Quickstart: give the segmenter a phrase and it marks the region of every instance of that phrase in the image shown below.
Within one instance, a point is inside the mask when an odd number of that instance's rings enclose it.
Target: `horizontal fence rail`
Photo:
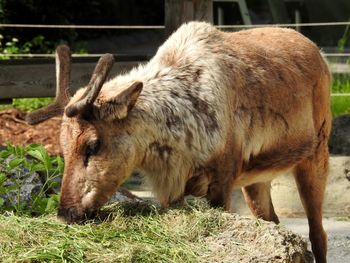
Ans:
[[[0,56],[12,58],[33,58],[37,59],[39,58],[46,59],[50,59],[55,58],[55,53],[49,54],[14,54],[0,53]],[[118,61],[126,61],[137,60],[141,60],[141,61],[150,59],[153,56],[149,54],[141,55],[140,55],[118,54],[114,54],[114,57],[118,59]],[[80,59],[98,58],[105,54],[106,53],[100,54],[71,54],[72,57],[77,59],[82,58]],[[11,63],[15,63],[19,61],[24,63],[27,61],[24,59],[18,59],[14,60],[0,60],[0,65],[5,64]],[[38,60],[28,60],[29,62],[27,63],[32,64],[36,61],[40,61]]]
[[[0,56],[12,58],[54,58],[55,56],[55,54],[54,53],[50,54],[38,53],[27,53],[19,54],[21,53],[16,54],[0,53]],[[328,57],[349,57],[350,59],[350,53],[322,53],[323,56]],[[94,54],[72,54],[72,57],[82,57],[80,58],[89,57],[100,57],[104,54],[100,53],[101,54],[96,53]]]
[[[0,61],[0,100],[7,101],[13,98],[24,98],[47,97],[51,97],[55,96],[55,66],[53,58],[47,59],[36,59],[30,60],[26,59],[20,60],[10,60]],[[73,92],[87,84],[90,78],[97,61],[97,57],[75,57],[73,59],[71,77],[71,88]],[[112,77],[127,71],[141,63],[145,63],[151,56],[116,56],[116,62],[114,65],[110,75]],[[343,73],[350,72],[350,66],[346,64],[348,71],[346,71],[336,64],[331,64],[330,67],[332,71],[338,70],[338,73]],[[333,93],[332,96],[350,96],[350,93]]]
[[[330,95],[334,97],[338,97],[341,96],[339,97],[344,96],[350,96],[350,93],[333,93]]]
[[[29,63],[24,61],[18,61],[15,63],[0,63],[0,100],[7,101],[13,98],[25,98],[48,97],[54,97],[56,88],[55,71],[54,59],[50,60],[43,60],[39,63],[33,62]],[[73,92],[82,87],[86,86],[92,74],[97,61],[97,59],[93,60],[81,61],[73,61],[71,68],[71,89]],[[111,77],[129,70],[139,64],[139,61],[126,61],[115,63],[110,74]]]
[[[53,24],[49,25],[41,24],[0,24],[0,28],[36,28],[59,29],[166,29],[165,25],[67,25],[57,24],[53,25]],[[327,22],[305,23],[297,23],[275,24],[263,24],[241,25],[215,25],[216,27],[224,29],[237,28],[242,28],[265,27],[269,26],[278,27],[314,27],[337,26],[345,26],[350,25],[350,21],[344,21],[340,22]]]
[[[345,26],[350,25],[350,21],[346,21],[342,22],[327,22],[307,23],[296,23],[276,24],[261,24],[241,25],[217,25],[216,27],[223,29],[240,28],[246,28],[265,27],[269,26],[276,27],[316,27],[335,26]]]
[[[350,53],[322,53],[323,56],[328,57],[350,57]]]
[[[0,24],[0,28],[37,28],[58,29],[165,29],[165,25],[56,25],[34,24]]]

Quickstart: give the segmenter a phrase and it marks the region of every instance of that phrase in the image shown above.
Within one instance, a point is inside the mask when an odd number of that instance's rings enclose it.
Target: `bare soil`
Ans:
[[[24,121],[25,113],[15,109],[8,109],[10,110],[0,111],[0,145],[6,145],[7,143],[11,143],[15,145],[26,145],[34,143],[42,144],[47,150],[51,155],[56,155],[61,153],[59,145],[59,134],[61,119],[59,117],[50,119],[44,122],[37,125],[32,126],[28,124]]]

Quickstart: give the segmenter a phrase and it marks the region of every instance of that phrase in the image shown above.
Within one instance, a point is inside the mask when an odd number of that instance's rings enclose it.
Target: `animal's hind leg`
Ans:
[[[272,203],[270,190],[271,186],[270,182],[266,182],[262,183],[256,183],[242,188],[242,191],[247,204],[251,210],[253,214],[257,217],[267,221],[272,221],[278,224],[279,222],[278,216],[276,214]]]
[[[312,245],[312,249],[317,263],[326,262],[327,246],[327,236],[323,228],[322,221],[322,207],[324,196],[325,188],[328,172],[328,151],[326,144],[321,144],[319,147],[324,149],[319,149],[315,156],[304,161],[297,165],[295,172],[295,178],[298,188],[301,200],[307,215],[309,226],[309,237]]]

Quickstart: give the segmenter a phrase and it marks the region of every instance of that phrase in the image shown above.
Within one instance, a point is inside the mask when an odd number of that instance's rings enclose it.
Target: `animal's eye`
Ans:
[[[92,155],[96,155],[100,149],[101,144],[100,141],[101,140],[92,140],[87,143],[85,151],[84,162],[85,166],[87,166],[89,160]]]

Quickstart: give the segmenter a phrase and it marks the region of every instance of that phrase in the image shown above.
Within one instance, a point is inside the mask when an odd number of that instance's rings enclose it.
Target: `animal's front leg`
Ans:
[[[183,194],[181,195],[175,199],[170,201],[168,197],[161,198],[159,199],[161,207],[164,208],[169,208],[167,207],[172,206],[183,205],[184,203],[184,199],[185,195]]]
[[[164,198],[166,197],[162,198],[159,198],[160,206],[163,208],[168,208],[169,206],[169,199],[168,197]]]
[[[224,150],[222,154],[218,154],[207,167],[210,167],[210,182],[208,187],[208,191],[206,197],[210,205],[214,207],[223,207],[227,211],[231,211],[231,202],[233,187],[234,179],[240,174],[243,163],[240,149],[240,145],[236,145],[235,141],[240,141],[232,135],[233,139],[227,142]]]
[[[185,189],[186,180],[188,173],[189,168],[185,169],[183,165],[182,169],[169,169],[166,174],[162,174],[157,177],[158,178],[162,177],[166,180],[162,180],[160,184],[159,181],[155,180],[153,181],[154,185],[154,189],[159,201],[162,208],[167,208],[171,205],[178,205],[184,203]]]
[[[229,212],[231,209],[231,200],[233,188],[233,180],[237,174],[234,163],[230,165],[229,162],[224,168],[220,167],[212,174],[212,179],[209,185],[207,195],[206,197],[211,206],[216,207],[222,207]]]
[[[170,205],[173,206],[180,206],[184,204],[185,196],[183,195],[182,194],[179,198],[172,201],[171,201]]]
[[[203,169],[196,172],[186,183],[185,192],[185,196],[187,195],[191,195],[197,197],[201,197],[206,195],[208,191],[208,189],[212,175],[211,177],[211,172],[212,171]]]
[[[229,211],[231,206],[231,202],[232,186],[230,183],[224,184],[220,182],[213,182],[209,187],[208,192],[206,197],[210,205],[214,207],[222,207],[226,210]]]

